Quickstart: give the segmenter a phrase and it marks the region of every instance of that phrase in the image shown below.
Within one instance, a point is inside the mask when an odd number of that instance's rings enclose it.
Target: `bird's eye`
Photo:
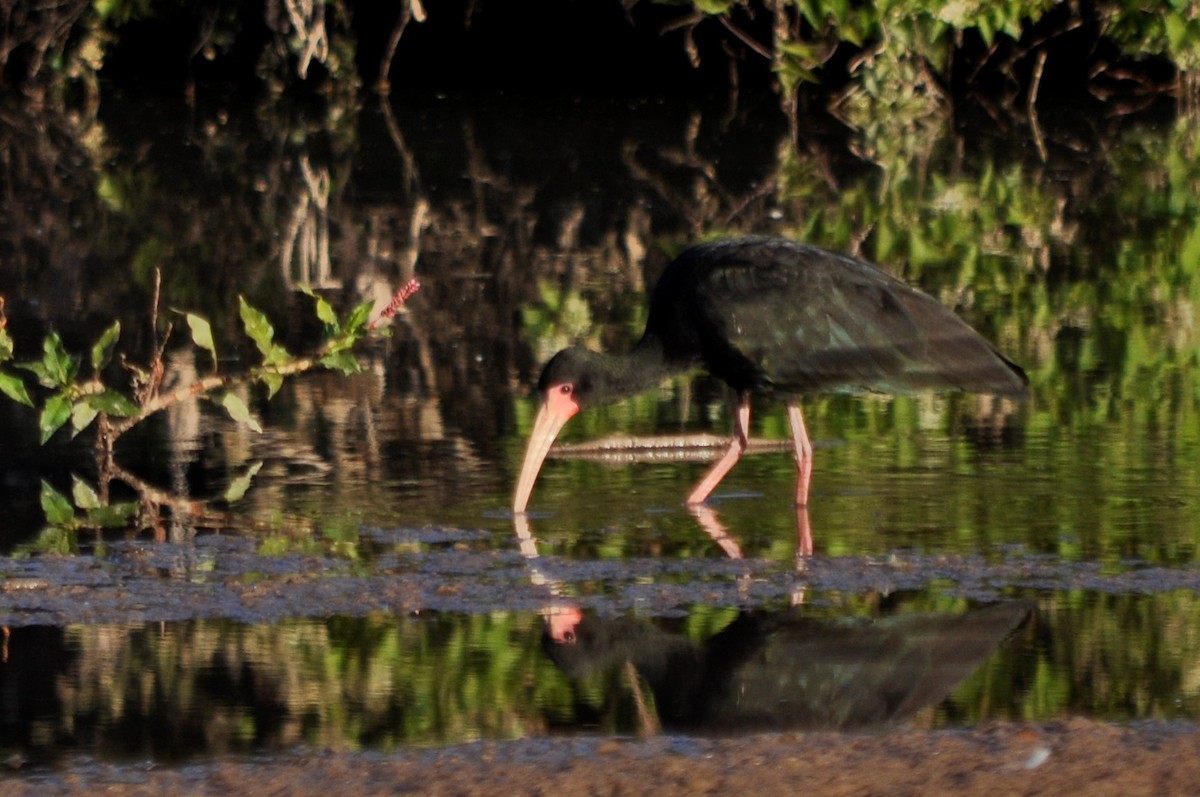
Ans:
[[[573,389],[573,385],[569,384],[564,384],[559,387],[560,393],[564,395],[570,395]]]

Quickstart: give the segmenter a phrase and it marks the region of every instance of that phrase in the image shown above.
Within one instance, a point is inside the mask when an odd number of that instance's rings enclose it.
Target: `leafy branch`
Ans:
[[[359,303],[342,318],[325,298],[306,288],[304,292],[313,299],[315,315],[324,327],[324,338],[313,354],[297,357],[275,339],[275,329],[266,315],[239,296],[239,314],[243,333],[254,343],[261,361],[237,373],[223,373],[210,321],[193,313],[183,313],[194,346],[210,358],[212,371],[190,383],[165,392],[159,391],[165,370],[164,355],[172,333],[172,324],[159,336],[149,362],[137,365],[121,357],[122,366],[130,373],[129,386],[123,390],[112,387],[104,380],[121,334],[120,322],[114,322],[99,335],[85,356],[70,354],[57,332],[51,331],[42,340],[41,357],[27,361],[14,360],[15,343],[8,329],[3,299],[0,295],[0,394],[38,411],[39,440],[43,444],[67,424],[72,438],[95,425],[98,480],[97,489],[74,476],[70,499],[43,480],[40,503],[52,528],[62,530],[126,526],[144,505],[166,506],[195,515],[204,515],[203,505],[189,497],[168,496],[119,466],[114,459],[116,441],[144,419],[184,401],[202,396],[222,408],[234,421],[260,433],[262,429],[237,390],[260,382],[266,387],[268,399],[276,395],[286,378],[319,368],[336,370],[348,375],[361,370],[354,350],[421,287],[412,279],[397,292],[389,305],[373,315],[371,302]],[[222,499],[231,504],[245,494],[261,462],[252,466],[229,486]],[[114,479],[127,484],[141,496],[141,502],[109,503],[109,484]],[[151,315],[152,327],[158,328],[159,283],[156,279]],[[40,390],[30,391],[26,381],[31,375]],[[34,396],[42,394],[40,408]]]

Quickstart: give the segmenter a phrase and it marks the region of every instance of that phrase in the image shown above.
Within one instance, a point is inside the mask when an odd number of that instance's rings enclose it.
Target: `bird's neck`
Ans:
[[[612,401],[637,394],[657,386],[666,379],[681,371],[680,367],[666,358],[661,342],[656,337],[646,336],[627,354],[595,354],[596,376],[593,381],[594,401]]]

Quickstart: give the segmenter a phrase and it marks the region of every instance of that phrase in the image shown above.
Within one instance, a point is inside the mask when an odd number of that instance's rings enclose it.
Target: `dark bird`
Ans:
[[[1026,391],[1027,375],[957,316],[933,298],[861,259],[778,237],[743,237],[700,244],[685,251],[667,266],[652,293],[646,329],[639,343],[626,355],[607,355],[572,346],[557,353],[545,366],[537,386],[543,402],[534,423],[515,492],[513,511],[524,512],[543,460],[563,424],[584,406],[618,400],[654,387],[671,375],[702,367],[737,391],[734,433],[728,447],[686,498],[688,504],[702,503],[739,458],[749,442],[750,394],[778,397],[786,403],[798,471],[796,503],[807,505],[813,452],[798,401],[801,395],[820,392],[872,391],[890,393],[953,389],[974,392],[1017,395]]]

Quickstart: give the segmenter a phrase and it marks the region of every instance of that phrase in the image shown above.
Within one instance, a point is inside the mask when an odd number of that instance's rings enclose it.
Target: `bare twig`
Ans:
[[[756,40],[738,26],[733,23],[726,15],[722,14],[717,17],[723,26],[752,50],[761,56],[769,60],[773,60],[773,55],[767,47]]]
[[[1039,52],[1032,78],[1027,101],[1027,109],[1031,128],[1036,146],[1043,163],[1048,160],[1048,153],[1038,119],[1036,107],[1036,102],[1042,75],[1048,52],[1044,49]]]
[[[392,31],[380,62],[379,73],[374,87],[377,92],[385,95],[390,89],[390,70],[397,48],[409,21],[414,19],[419,23],[424,21],[426,17],[426,12],[420,0],[402,0],[401,5],[400,15]]]

